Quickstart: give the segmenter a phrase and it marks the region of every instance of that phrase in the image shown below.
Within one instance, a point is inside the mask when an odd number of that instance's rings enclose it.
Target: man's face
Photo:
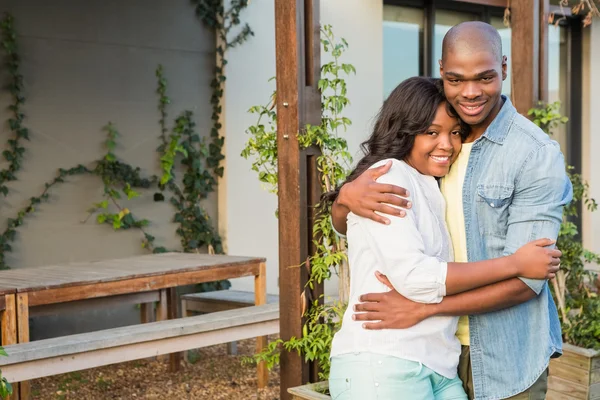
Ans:
[[[475,52],[467,50],[463,52],[458,44],[453,50],[448,52],[444,61],[440,63],[440,73],[443,79],[445,94],[449,102],[455,109],[463,121],[475,128],[480,126],[485,130],[498,113],[501,96],[502,83],[506,76],[506,60],[504,56],[501,62],[493,51],[483,51]]]

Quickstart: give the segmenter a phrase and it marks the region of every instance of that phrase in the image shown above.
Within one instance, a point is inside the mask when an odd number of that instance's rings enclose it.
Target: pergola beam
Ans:
[[[529,109],[535,106],[537,100],[547,100],[548,70],[547,62],[548,58],[548,16],[550,8],[548,0],[521,0],[511,2],[512,51],[511,55],[512,75],[512,96],[513,104],[520,113],[526,115]]]
[[[311,252],[312,209],[319,195],[318,177],[314,168],[314,151],[301,151],[296,135],[307,124],[321,124],[321,99],[317,86],[320,75],[319,0],[276,0],[275,5],[275,19],[277,96],[276,101],[277,113],[279,243],[280,336],[284,340],[302,336],[303,310],[312,297],[305,287],[308,275],[307,267],[298,267],[304,263]],[[304,384],[316,375],[315,365],[310,366],[295,352],[281,351],[281,379],[280,400],[289,399],[288,388]]]

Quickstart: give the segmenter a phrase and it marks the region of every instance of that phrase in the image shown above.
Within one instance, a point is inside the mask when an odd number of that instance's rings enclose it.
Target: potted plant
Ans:
[[[561,260],[561,269],[551,283],[552,292],[559,311],[563,336],[563,355],[559,358],[551,360],[547,399],[600,399],[600,298],[598,294],[598,274],[586,269],[586,265],[600,262],[600,256],[587,250],[583,246],[576,224],[571,221],[578,213],[578,203],[592,212],[597,209],[597,204],[589,195],[589,187],[579,174],[572,173],[573,168],[569,166],[568,171],[573,187],[573,201],[565,208],[563,221],[558,237],[557,246],[563,253]],[[552,129],[569,121],[560,112],[560,101],[549,104],[541,103],[529,112],[534,122],[548,134],[552,134]]]

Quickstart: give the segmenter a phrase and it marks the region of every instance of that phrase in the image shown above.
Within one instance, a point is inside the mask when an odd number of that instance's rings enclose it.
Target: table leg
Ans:
[[[153,322],[154,318],[154,303],[143,303],[141,304],[140,305],[140,320],[142,324]]]
[[[28,293],[18,293],[16,297],[17,309],[17,325],[18,343],[26,343],[30,341],[29,319]],[[29,400],[30,396],[30,381],[23,381],[19,383],[20,400]]]
[[[266,294],[266,263],[260,263],[259,274],[255,276],[255,305],[262,305],[266,304],[267,295]],[[268,371],[265,362],[259,362],[257,367],[258,387],[263,388],[267,386],[268,382]],[[267,345],[267,336],[256,337],[256,353],[261,352]]]
[[[159,301],[157,305],[156,312],[156,321],[163,321],[168,319],[168,302],[167,289],[159,289]],[[162,355],[157,357],[157,359],[163,361],[167,359],[167,355]]]
[[[16,294],[10,294],[5,296],[5,308],[2,312],[1,317],[2,341],[3,346],[17,343],[18,334],[17,333],[17,319]],[[7,398],[10,400],[19,400],[19,383],[13,383],[13,394]]]
[[[177,289],[178,288],[175,287],[167,289],[167,299],[168,319],[174,319],[178,318],[178,304]],[[181,352],[178,352],[169,354],[169,372],[176,372],[180,370],[181,356]]]

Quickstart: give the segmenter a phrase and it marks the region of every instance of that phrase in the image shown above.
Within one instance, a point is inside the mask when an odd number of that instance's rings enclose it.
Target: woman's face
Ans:
[[[406,161],[409,165],[418,170],[421,174],[439,177],[445,176],[449,171],[450,166],[455,160],[461,148],[462,143],[459,119],[449,115],[446,109],[447,105],[444,101],[438,108],[433,122],[426,132],[420,134],[415,137],[414,145]]]

